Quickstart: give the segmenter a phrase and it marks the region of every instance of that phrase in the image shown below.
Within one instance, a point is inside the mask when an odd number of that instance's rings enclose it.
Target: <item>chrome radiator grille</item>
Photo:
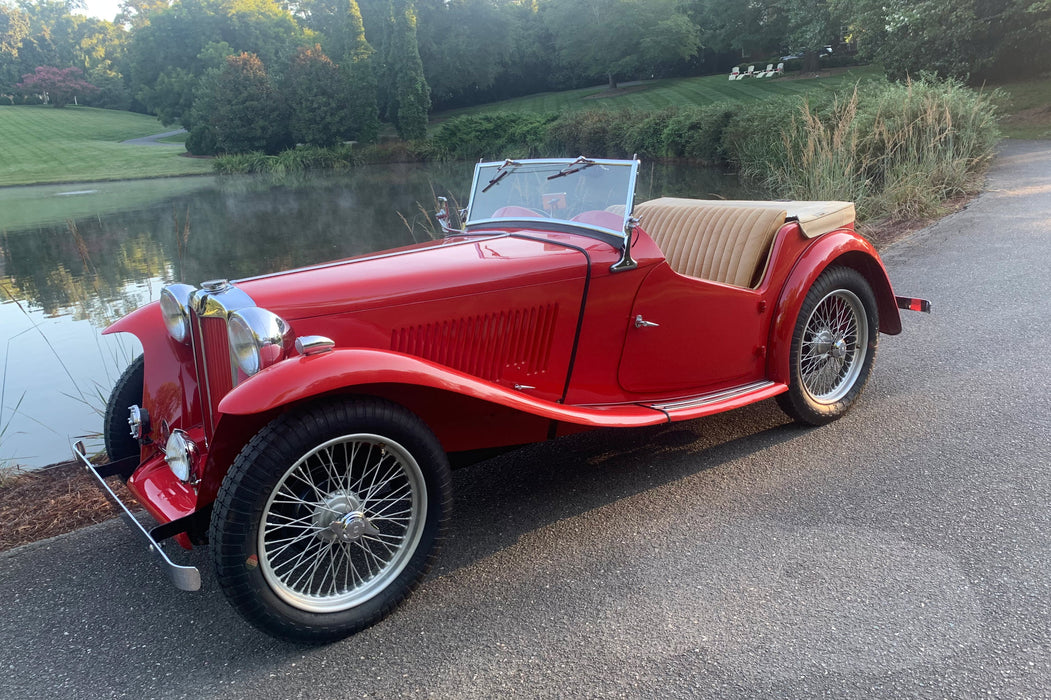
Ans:
[[[228,339],[226,319],[213,317],[200,318],[194,315],[194,350],[203,415],[206,431],[210,435],[217,419],[219,402],[235,385]]]

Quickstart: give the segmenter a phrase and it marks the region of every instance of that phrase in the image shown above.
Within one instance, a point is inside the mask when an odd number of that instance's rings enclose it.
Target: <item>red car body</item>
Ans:
[[[163,528],[153,538],[174,535],[183,546],[205,541],[213,506],[235,461],[258,433],[281,416],[324,400],[369,397],[387,402],[422,420],[447,455],[481,454],[599,427],[628,428],[696,418],[784,394],[793,383],[792,345],[807,294],[826,270],[845,267],[865,281],[875,302],[879,333],[901,332],[897,301],[876,250],[853,230],[852,218],[815,236],[790,216],[773,233],[759,282],[749,288],[677,273],[642,224],[626,223],[627,247],[592,229],[554,223],[537,211],[505,206],[499,221],[485,221],[429,243],[241,281],[215,292],[195,291],[198,309],[229,294],[276,315],[288,325],[273,362],[250,377],[232,360],[225,320],[193,315],[192,343],[178,342],[170,334],[158,302],[137,310],[104,331],[133,333],[144,346],[141,412],[147,416],[134,460],[124,462],[128,488]],[[177,430],[192,444],[190,475],[181,479],[167,463],[165,446]],[[589,211],[573,220],[614,230],[619,214],[613,207]],[[317,337],[329,340],[321,352],[295,353],[294,339]],[[373,615],[367,621],[324,632],[318,638],[339,636],[378,619]],[[562,171],[602,162],[552,161]],[[263,629],[284,636],[297,636],[263,623]],[[476,198],[483,183],[476,174]]]

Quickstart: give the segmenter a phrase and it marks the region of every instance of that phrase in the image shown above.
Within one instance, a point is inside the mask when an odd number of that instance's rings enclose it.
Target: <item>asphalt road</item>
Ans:
[[[274,641],[250,629],[228,607],[207,570],[206,550],[189,556],[206,570],[204,592],[176,592],[157,574],[123,525],[115,521],[0,556],[0,698],[188,697],[192,698],[495,697],[968,697],[1051,698],[1051,391],[1051,142],[1010,142],[992,169],[988,191],[964,210],[892,246],[884,255],[897,291],[934,299],[934,315],[907,314],[902,336],[882,338],[875,374],[858,408],[841,421],[817,430],[791,426],[771,402],[701,421],[633,432],[606,431],[543,445],[455,473],[455,522],[436,569],[412,598],[390,618],[360,635],[326,647],[305,648]]]

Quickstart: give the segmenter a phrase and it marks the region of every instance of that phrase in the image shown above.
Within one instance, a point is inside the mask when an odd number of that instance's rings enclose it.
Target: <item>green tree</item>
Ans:
[[[209,123],[213,130],[219,152],[238,153],[253,151],[277,151],[281,145],[279,127],[281,123],[280,109],[263,63],[256,54],[243,53],[227,57],[214,83],[211,97],[214,107],[209,117]]]
[[[444,102],[462,95],[481,92],[491,87],[508,60],[513,45],[511,33],[511,15],[503,8],[493,4],[492,0],[418,0],[418,45],[425,76],[435,102]]]
[[[346,99],[345,85],[341,71],[322,51],[320,45],[309,48],[301,48],[283,77],[283,94],[287,109],[289,134],[294,141],[319,146],[331,146],[341,141],[351,120]]]
[[[305,34],[289,13],[273,0],[177,0],[168,8],[151,15],[149,22],[135,31],[128,48],[128,60],[131,90],[148,111],[156,114],[166,123],[188,119],[195,89],[205,71],[215,66],[216,55],[206,47],[226,45],[234,52],[247,52],[257,55],[265,65],[285,66],[303,41]]]
[[[395,78],[391,62],[392,52],[392,41],[394,25],[394,11],[393,0],[357,0],[363,24],[364,34],[373,50],[370,62],[372,75],[376,83],[375,93],[379,119],[392,122]]]
[[[114,21],[122,25],[129,25],[133,30],[137,30],[148,24],[152,17],[169,8],[169,0],[124,0],[120,3],[119,12]]]
[[[358,3],[354,0],[348,0],[345,14],[341,24],[346,49],[342,55],[341,69],[345,86],[349,117],[346,137],[367,143],[375,140],[379,129],[379,117],[377,95],[377,82],[375,70],[376,53],[366,39],[363,21]]]
[[[416,15],[413,0],[395,0],[394,7],[395,12],[390,51],[390,64],[395,83],[395,88],[392,102],[393,112],[391,116],[400,137],[407,140],[424,138],[426,134],[427,116],[430,106],[430,90],[424,75],[417,42]]]
[[[1010,77],[1019,70],[1031,70],[1045,64],[1051,56],[1051,4],[1045,0],[961,0],[951,3],[925,0],[840,0],[843,10],[851,19],[851,30],[856,34],[860,54],[881,63],[891,77],[898,78],[923,71],[964,78],[971,76]]]
[[[29,20],[27,15],[20,9],[0,3],[0,92],[6,92],[10,90],[22,72],[19,57],[19,53],[25,40],[29,35]]]
[[[0,60],[14,59],[18,57],[18,52],[24,39],[29,35],[29,19],[26,13],[15,7],[0,3]]]
[[[819,52],[827,45],[839,43],[844,38],[846,23],[841,6],[830,0],[771,0],[761,3],[742,3],[735,0],[702,0],[694,5],[694,14],[704,18],[705,28],[702,38],[706,45],[718,51],[733,50],[749,53],[756,51],[799,53],[803,55],[803,71],[817,71]]]
[[[662,62],[671,58],[688,58],[696,54],[700,46],[699,29],[687,15],[679,10],[673,0],[551,0],[545,7],[545,18],[555,39],[560,60],[563,65],[578,67],[587,75],[607,77],[610,89],[616,88],[618,77],[639,74],[649,75]],[[645,37],[661,37],[656,41],[644,42]]]

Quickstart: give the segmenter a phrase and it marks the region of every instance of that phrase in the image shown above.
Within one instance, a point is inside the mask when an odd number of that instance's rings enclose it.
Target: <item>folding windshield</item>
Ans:
[[[476,167],[465,224],[468,229],[478,225],[506,222],[533,224],[540,229],[551,223],[592,230],[624,240],[626,220],[632,209],[638,162],[633,160],[577,159],[528,160],[480,163]]]

